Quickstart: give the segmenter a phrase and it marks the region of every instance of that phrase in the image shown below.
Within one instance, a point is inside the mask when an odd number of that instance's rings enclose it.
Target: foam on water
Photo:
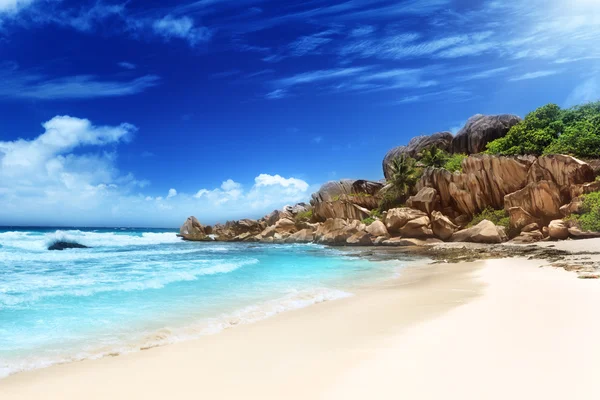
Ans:
[[[348,288],[355,284],[393,276],[398,270],[399,262],[369,262],[349,252],[317,245],[265,245],[237,243],[191,243],[181,241],[174,232],[139,230],[42,230],[0,230],[0,364],[0,377],[20,371],[61,363],[124,353],[176,342],[214,333],[242,324],[252,323],[286,311],[349,296]],[[48,252],[46,244],[57,239],[75,241],[92,248]]]

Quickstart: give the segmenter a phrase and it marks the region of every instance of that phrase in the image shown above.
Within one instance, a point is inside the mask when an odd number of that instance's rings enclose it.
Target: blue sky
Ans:
[[[413,136],[447,130],[456,131],[473,114],[515,113],[521,115],[550,101],[565,106],[599,98],[600,4],[593,0],[470,1],[466,0],[341,0],[333,1],[205,0],[185,2],[136,1],[0,0],[0,225],[177,226],[192,213],[207,223],[242,217],[257,217],[286,204],[304,200],[326,180],[348,178],[382,179],[381,161],[388,149],[405,143]]]

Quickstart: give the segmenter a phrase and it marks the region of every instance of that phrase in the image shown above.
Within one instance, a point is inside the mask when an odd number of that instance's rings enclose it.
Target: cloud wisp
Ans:
[[[188,194],[173,187],[163,191],[164,195],[154,196],[145,192],[149,189],[149,181],[136,178],[133,174],[120,171],[117,165],[118,147],[129,142],[137,130],[136,126],[126,123],[114,126],[98,126],[88,120],[69,116],[57,116],[42,124],[43,132],[34,138],[0,142],[0,202],[4,205],[0,210],[0,220],[9,225],[27,223],[34,225],[63,226],[121,226],[125,225],[167,227],[177,226],[192,213],[206,223],[215,223],[217,215],[221,220],[255,216],[259,217],[285,205],[307,200],[313,187],[303,180],[292,177],[287,178],[276,174],[258,174],[248,189],[232,179],[226,179],[219,188],[198,190],[195,194]]]
[[[34,72],[22,71],[14,66],[8,68],[0,69],[0,78],[4,83],[0,88],[0,98],[22,98],[42,100],[69,99],[83,99],[126,96],[140,93],[160,83],[160,78],[155,75],[146,75],[128,80],[117,80],[105,79],[92,75],[78,75],[53,78]]]

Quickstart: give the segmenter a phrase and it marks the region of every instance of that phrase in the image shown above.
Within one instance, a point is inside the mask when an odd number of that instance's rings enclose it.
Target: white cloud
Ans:
[[[538,71],[526,73],[522,75],[511,78],[510,81],[518,81],[534,79],[550,76],[555,75],[561,72],[562,71],[552,70],[544,70],[542,71]]]
[[[151,87],[158,85],[160,78],[155,75],[147,75],[129,80],[117,80],[103,79],[93,75],[78,75],[52,78],[36,73],[21,70],[14,64],[0,66],[0,79],[3,83],[0,87],[0,97],[23,98],[42,100],[59,99],[81,99],[105,97],[115,97],[131,95],[140,93]]]
[[[14,13],[26,7],[31,4],[35,0],[0,0],[0,14],[5,13]]]
[[[308,200],[311,191],[316,189],[301,179],[265,174],[258,175],[246,191],[242,184],[231,179],[225,180],[218,188],[201,190],[193,195],[171,188],[165,196],[157,196],[147,192],[149,182],[137,179],[131,174],[121,172],[117,166],[117,146],[130,140],[137,127],[126,123],[115,126],[96,126],[88,120],[67,116],[57,116],[43,124],[43,132],[36,137],[0,142],[0,220],[5,225],[129,226],[147,226],[170,227],[178,226],[190,215],[195,215],[204,223],[213,223],[230,219],[257,218],[285,205]]]
[[[133,70],[137,68],[138,67],[134,64],[129,62],[122,61],[124,62],[119,62],[117,65],[124,69]]]
[[[154,21],[152,25],[153,31],[160,36],[167,40],[174,38],[185,39],[193,46],[200,42],[209,40],[211,36],[211,31],[205,27],[196,27],[193,19],[186,17],[177,18],[170,15],[168,15],[160,19]]]

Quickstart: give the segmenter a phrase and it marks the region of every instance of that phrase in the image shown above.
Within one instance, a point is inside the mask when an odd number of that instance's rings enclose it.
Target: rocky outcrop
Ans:
[[[419,191],[426,187],[434,188],[439,196],[441,210],[444,214],[454,218],[460,215],[472,216],[486,208],[501,209],[504,205],[504,196],[522,188],[526,185],[529,168],[533,162],[533,158],[526,157],[514,158],[485,155],[476,155],[463,160],[463,174],[454,174],[444,169],[429,168],[425,170],[417,186]]]
[[[200,223],[196,217],[190,215],[181,227],[179,235],[185,240],[190,241],[201,241],[210,240],[210,237],[208,237],[204,226]]]
[[[428,187],[422,187],[416,195],[409,197],[406,203],[407,206],[424,212],[430,215],[435,210],[439,210],[441,206],[440,205],[440,199],[436,190],[432,188]]]
[[[450,152],[452,148],[453,135],[449,132],[440,132],[427,136],[419,136],[412,138],[406,146],[399,146],[389,151],[384,158],[383,163],[383,169],[385,178],[388,179],[391,177],[391,167],[392,160],[403,154],[405,154],[413,158],[418,158],[418,156],[423,150],[433,146],[445,151]]]
[[[446,240],[450,239],[455,232],[460,228],[449,220],[450,219],[438,211],[434,211],[431,216],[431,224],[432,230],[434,235],[442,240]]]
[[[315,232],[315,242],[323,244],[338,245],[346,244],[347,239],[359,231],[360,221],[354,221],[350,223],[343,219],[339,218],[332,218],[334,219],[329,219],[320,225]]]
[[[330,202],[322,202],[314,204],[314,219],[317,221],[322,222],[332,218],[339,218],[353,220],[362,220],[370,216],[370,209],[362,207],[356,204],[351,200],[345,198]]]
[[[48,246],[48,250],[55,251],[60,251],[68,249],[85,249],[89,248],[89,247],[76,242],[70,241],[56,241],[54,242]]]
[[[523,228],[532,224],[536,224],[537,225],[541,224],[541,220],[533,216],[528,212],[521,207],[509,207],[508,211],[510,219],[510,225],[514,228],[519,231]]]
[[[569,232],[567,224],[562,220],[552,220],[548,226],[549,232],[549,238],[556,240],[566,240],[569,236]]]
[[[385,217],[385,225],[389,232],[393,234],[397,234],[403,237],[418,238],[424,238],[433,237],[433,233],[430,220],[426,213],[409,208],[395,208],[388,211]]]
[[[508,239],[503,229],[499,228],[495,224],[488,220],[484,220],[472,227],[457,232],[452,235],[451,240],[453,242],[463,242],[486,243],[500,243],[505,241]]]
[[[466,124],[456,135],[452,141],[452,153],[474,154],[479,153],[485,150],[488,143],[492,141],[505,136],[512,127],[521,121],[520,117],[513,115],[501,115],[487,116],[478,114],[468,119]]]
[[[367,225],[366,232],[369,233],[371,236],[376,237],[389,237],[389,234],[387,229],[385,225],[382,221],[378,220],[376,220],[368,226]]]
[[[581,185],[595,180],[595,174],[592,168],[586,163],[573,157],[564,155],[551,155],[539,157],[532,165],[528,174],[528,183],[532,182],[549,181],[555,183],[559,189],[562,199],[566,201],[583,193],[584,188],[573,190],[577,185]],[[581,193],[576,192],[581,189]]]
[[[353,219],[361,220],[368,217],[371,210],[377,207],[379,202],[379,192],[383,188],[383,184],[378,182],[363,180],[344,180],[340,181],[332,181],[323,185],[318,192],[312,195],[311,204],[313,208],[313,220],[321,222],[331,218]]]
[[[314,239],[314,234],[312,229],[303,229],[291,235],[285,239],[286,244],[287,243],[309,243],[313,241]]]
[[[510,210],[520,208],[537,220],[541,221],[545,225],[551,221],[561,216],[560,209],[563,203],[561,199],[559,187],[554,182],[543,180],[544,181],[530,183],[522,189],[505,196],[505,207]],[[511,224],[517,225],[514,221]]]

